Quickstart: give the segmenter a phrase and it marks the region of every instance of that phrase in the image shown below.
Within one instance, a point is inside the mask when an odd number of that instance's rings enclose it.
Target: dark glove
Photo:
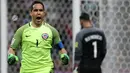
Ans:
[[[12,65],[18,62],[18,57],[17,56],[13,54],[9,54],[8,57],[8,64],[11,65]]]
[[[69,57],[65,52],[64,54],[60,54],[60,57],[63,65],[67,65],[69,62]]]

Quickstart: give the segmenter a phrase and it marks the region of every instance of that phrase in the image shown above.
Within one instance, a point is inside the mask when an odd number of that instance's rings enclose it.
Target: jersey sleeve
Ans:
[[[55,29],[53,29],[53,35],[54,45],[59,43],[61,41],[58,31]]]
[[[55,45],[59,43],[60,42],[61,42],[60,36],[59,33],[55,28],[48,24],[46,24],[51,30],[52,31],[53,39],[53,44]]]
[[[82,53],[82,38],[80,34],[79,33],[76,35],[75,48],[75,61],[80,61],[80,60]]]
[[[101,32],[103,33],[103,47],[104,49],[102,55],[103,57],[101,58],[104,58],[106,54],[107,50],[107,44],[106,37],[104,33],[105,32]]]
[[[11,42],[10,48],[11,47],[13,49],[17,49],[21,42],[22,38],[22,29],[20,27],[15,33]]]

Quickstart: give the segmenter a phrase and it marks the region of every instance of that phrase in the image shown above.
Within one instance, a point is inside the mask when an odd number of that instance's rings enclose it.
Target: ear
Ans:
[[[44,16],[47,16],[47,13],[48,12],[44,11]]]
[[[93,21],[89,20],[89,23],[92,24],[92,22]]]
[[[83,20],[80,20],[80,25],[82,25],[83,24]]]

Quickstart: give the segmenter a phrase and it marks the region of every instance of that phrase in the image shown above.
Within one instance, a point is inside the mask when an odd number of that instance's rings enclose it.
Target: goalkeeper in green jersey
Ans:
[[[20,73],[53,73],[52,70],[54,67],[53,61],[51,57],[51,50],[53,45],[57,45],[59,50],[59,54],[63,65],[67,65],[69,61],[69,55],[68,57],[67,52],[64,47],[60,39],[60,37],[58,31],[53,27],[44,21],[44,16],[45,18],[46,14],[44,7],[44,4],[42,2],[38,1],[34,1],[31,6],[30,15],[32,17],[32,21],[20,27],[15,33],[13,39],[11,43],[11,45],[8,51],[9,52],[8,57],[8,64],[11,65],[12,65],[18,62],[19,59],[18,58],[15,53],[19,45],[21,45],[22,53],[21,51],[22,57],[21,64]]]

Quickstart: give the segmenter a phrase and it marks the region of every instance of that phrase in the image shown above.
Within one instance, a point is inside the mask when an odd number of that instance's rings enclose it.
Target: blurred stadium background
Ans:
[[[102,65],[103,73],[130,73],[130,0],[78,0],[80,3],[77,5],[75,3],[75,6],[78,6],[80,7],[76,9],[81,11],[79,12],[84,12],[89,13],[93,22],[93,25],[96,27],[103,29],[107,38],[107,43],[108,41],[107,48],[108,49],[107,54],[105,60],[104,60]],[[56,65],[55,72],[58,73],[72,73],[73,61],[74,63],[73,56],[74,49],[73,48],[73,38],[75,35],[79,30],[79,25],[79,21],[75,21],[76,19],[74,15],[73,17],[74,14],[78,16],[79,16],[79,13],[77,11],[77,15],[73,8],[74,1],[78,1],[76,0],[39,0],[42,1],[45,5],[46,9],[48,13],[47,18],[46,16],[46,21],[56,28],[59,32],[64,45],[67,50],[71,60],[70,59],[69,65],[65,66],[62,66],[56,49],[54,47],[53,52],[53,58]],[[8,46],[11,41],[11,39],[13,35],[17,28],[30,21],[29,10],[29,8],[33,0],[7,0],[8,14]],[[13,66],[8,66],[8,73],[18,73],[20,66],[20,61],[19,63]],[[20,50],[17,54],[18,54],[20,58]],[[78,24],[73,24],[76,23]]]

